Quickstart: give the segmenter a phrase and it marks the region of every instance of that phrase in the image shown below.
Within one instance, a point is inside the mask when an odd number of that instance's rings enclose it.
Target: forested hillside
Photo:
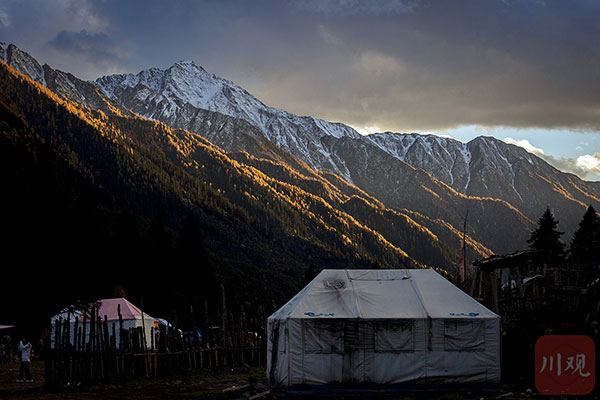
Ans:
[[[144,297],[145,306],[159,315],[169,315],[189,304],[216,303],[217,284],[224,283],[232,304],[279,304],[299,289],[308,266],[319,268],[421,267],[426,265],[451,268],[458,255],[431,232],[404,215],[387,209],[351,185],[342,190],[334,178],[310,179],[282,165],[238,153],[236,160],[200,136],[141,118],[109,115],[61,98],[2,63],[0,67],[0,132],[1,170],[4,193],[0,205],[4,224],[2,246],[6,258],[18,261],[4,269],[5,281],[14,283],[2,292],[2,303],[16,299],[23,300],[5,316],[17,323],[31,323],[24,310],[39,321],[75,299],[105,297],[126,293],[133,300]],[[485,248],[475,246],[479,255],[489,253]],[[23,296],[23,287],[37,295]]]

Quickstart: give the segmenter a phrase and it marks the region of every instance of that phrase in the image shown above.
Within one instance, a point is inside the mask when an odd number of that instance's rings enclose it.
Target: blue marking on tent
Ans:
[[[479,313],[472,312],[468,313],[464,313],[465,312],[461,313],[449,313],[450,316],[460,316],[475,317],[479,315]]]
[[[305,312],[304,315],[306,315],[310,317],[321,317],[325,316],[325,317],[329,316],[333,316],[336,314],[332,313],[317,313],[317,314],[313,312]]]

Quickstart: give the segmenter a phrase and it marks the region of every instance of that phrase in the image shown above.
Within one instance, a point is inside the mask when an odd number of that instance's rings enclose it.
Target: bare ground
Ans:
[[[207,371],[193,372],[169,379],[160,379],[140,380],[120,385],[109,385],[100,387],[82,388],[67,388],[58,392],[46,390],[44,386],[44,364],[40,361],[34,361],[30,367],[34,383],[17,383],[19,364],[0,365],[0,399],[44,400],[57,399],[99,399],[114,400],[133,399],[212,399],[241,397],[246,391],[230,390],[248,385],[249,379],[253,378],[260,382],[264,380],[264,367],[256,368],[247,368],[235,370]]]
[[[255,367],[232,370],[208,370],[189,372],[173,378],[138,380],[120,385],[80,388],[67,388],[60,391],[48,391],[44,386],[44,365],[42,361],[34,361],[31,366],[34,383],[16,383],[20,364],[0,365],[0,400],[52,400],[56,399],[99,400],[152,399],[170,400],[175,399],[246,399],[267,389],[262,383],[265,378],[265,367]],[[520,390],[504,387],[504,393],[476,392],[456,392],[397,393],[361,395],[340,395],[318,396],[328,399],[346,398],[351,399],[422,400],[428,399],[441,400],[463,400],[498,399],[507,400],[524,398],[549,400],[554,398],[533,393],[527,395]],[[278,398],[289,398],[295,400],[313,397],[307,396],[284,396],[279,393]],[[249,386],[249,381],[259,382],[255,388]],[[597,395],[593,394],[585,398],[597,399]]]

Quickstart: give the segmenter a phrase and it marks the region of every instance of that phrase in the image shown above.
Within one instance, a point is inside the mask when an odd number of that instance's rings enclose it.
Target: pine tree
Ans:
[[[585,263],[600,262],[600,220],[594,208],[590,205],[584,215],[580,223],[578,229],[575,233],[571,242],[569,258],[571,262],[578,263]]]
[[[564,260],[564,250],[565,244],[560,238],[564,232],[560,232],[556,229],[558,224],[548,206],[546,210],[538,222],[538,228],[532,232],[530,239],[528,241],[530,249],[544,251],[546,261],[547,260],[552,264],[557,264]]]

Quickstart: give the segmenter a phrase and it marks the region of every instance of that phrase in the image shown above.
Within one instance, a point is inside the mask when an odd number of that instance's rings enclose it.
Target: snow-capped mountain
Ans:
[[[246,151],[253,155],[291,164],[293,168],[307,171],[298,158],[314,169],[335,173],[391,207],[415,212],[425,219],[444,221],[456,227],[461,227],[465,212],[469,211],[469,224],[476,239],[498,253],[524,248],[529,232],[547,205],[551,207],[569,239],[589,203],[600,209],[600,185],[584,181],[573,175],[560,172],[536,156],[520,148],[489,137],[479,137],[467,143],[432,135],[385,133],[362,136],[351,127],[310,117],[301,117],[266,105],[242,88],[205,70],[191,61],[181,61],[164,70],[153,68],[134,74],[105,76],[93,82],[86,82],[45,65],[41,67],[32,57],[12,46],[1,44],[0,58],[60,95],[105,112],[130,112],[202,135],[227,151]]]
[[[340,123],[333,123],[310,117],[300,117],[285,111],[266,106],[262,102],[242,88],[226,80],[209,73],[192,61],[181,61],[165,70],[154,68],[142,71],[136,75],[129,74],[105,76],[94,81],[107,96],[119,102],[130,109],[143,116],[197,132],[202,129],[197,120],[197,110],[209,110],[247,121],[260,130],[267,139],[305,161],[312,167],[333,172],[351,181],[349,174],[344,165],[331,160],[320,139],[327,136],[359,138],[360,134],[350,127]]]
[[[362,136],[349,126],[327,122],[311,117],[300,117],[265,105],[245,90],[229,81],[217,77],[190,61],[177,63],[165,70],[153,68],[136,74],[105,76],[95,82],[108,96],[143,116],[203,134],[201,110],[211,110],[246,121],[255,127],[270,141],[304,161],[314,169],[332,172],[357,185],[389,206],[399,208],[410,208],[431,216],[428,204],[407,196],[409,185],[429,185],[424,182],[407,182],[397,187],[393,178],[403,171],[401,162],[425,171],[432,177],[453,189],[456,195],[504,200],[509,206],[517,209],[532,221],[536,220],[548,204],[553,207],[566,232],[573,232],[587,204],[599,205],[600,191],[598,187],[569,174],[561,173],[536,156],[520,148],[489,137],[479,137],[467,143],[431,135],[384,133]],[[437,216],[459,226],[460,214],[465,214],[467,206],[460,206],[453,219],[442,213]],[[489,216],[481,215],[482,220],[473,221],[481,226]],[[380,172],[391,165],[397,166],[384,175]],[[381,165],[381,158],[388,160],[387,164]],[[513,247],[490,247],[507,250]],[[235,132],[221,132],[227,135],[235,135]]]
[[[571,233],[581,218],[582,210],[590,204],[598,205],[600,192],[594,183],[584,181],[574,175],[559,171],[540,158],[515,145],[508,144],[491,137],[479,137],[465,143],[452,139],[428,135],[383,133],[370,135],[368,139],[377,144],[382,150],[415,167],[423,169],[458,192],[469,196],[498,198],[508,202],[534,221],[540,216],[540,210],[549,205],[554,208],[557,218],[564,223],[562,228]]]

